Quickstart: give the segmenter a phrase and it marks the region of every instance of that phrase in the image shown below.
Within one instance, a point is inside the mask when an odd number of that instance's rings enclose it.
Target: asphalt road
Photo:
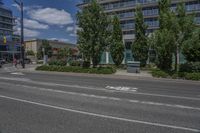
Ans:
[[[94,76],[71,74],[34,73],[10,71],[0,71],[0,133],[200,133],[200,82],[176,81],[152,79],[148,78],[144,79],[133,78],[127,79],[123,77],[107,76]]]

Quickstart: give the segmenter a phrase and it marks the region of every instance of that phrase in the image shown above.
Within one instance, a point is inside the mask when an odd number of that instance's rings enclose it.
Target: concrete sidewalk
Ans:
[[[24,69],[21,67],[18,69],[21,71],[31,71],[29,72],[34,71],[35,71],[36,67],[40,66],[42,64],[26,64],[25,68]]]
[[[127,70],[116,70],[118,71],[114,74],[117,75],[126,76],[139,77],[152,77],[152,75],[148,72],[150,71],[142,71],[139,73],[128,73]]]
[[[152,75],[147,71],[142,71],[139,73],[128,73],[127,70],[116,70],[118,71],[114,74],[108,75],[105,76],[112,76],[116,75],[116,76],[131,77],[141,77],[148,78],[152,78]],[[21,71],[32,72],[43,72],[41,71],[37,71],[34,69],[38,66],[40,66],[40,64],[36,64],[32,65],[27,65],[25,69],[20,68],[19,70]],[[95,74],[79,73],[74,73],[76,75],[100,75],[100,76],[103,74]],[[66,74],[64,73],[68,74],[66,73],[70,74],[74,74],[72,73],[74,72],[49,72],[52,73],[58,73],[62,74],[60,73]]]
[[[31,71],[29,72],[34,71],[35,71],[35,68],[40,65],[34,64],[26,64],[24,70],[21,65],[17,65],[17,67],[16,67],[11,63],[8,64],[4,64],[0,70],[0,72],[9,72],[24,71]]]

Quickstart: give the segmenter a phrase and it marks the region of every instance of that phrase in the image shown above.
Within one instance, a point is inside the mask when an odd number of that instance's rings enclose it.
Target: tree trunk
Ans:
[[[177,73],[179,70],[180,59],[179,48],[179,47],[177,47],[177,67],[176,65],[177,69]]]
[[[174,65],[175,69],[174,69],[177,73],[177,50],[175,53],[175,67]]]
[[[178,67],[179,63],[179,48],[177,44],[176,46],[175,59],[175,71],[178,72],[179,70],[179,65]]]

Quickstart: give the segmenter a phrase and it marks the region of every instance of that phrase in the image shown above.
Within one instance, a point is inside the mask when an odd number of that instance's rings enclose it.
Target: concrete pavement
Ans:
[[[200,133],[200,82],[195,82],[171,81],[165,80],[139,79],[135,78],[131,79],[121,79],[103,76],[98,77],[96,76],[65,74],[38,73],[22,72],[20,71],[15,74],[9,73],[0,73],[0,129],[1,133],[28,133],[26,132],[35,133],[88,133],[90,132],[95,133],[158,133],[191,133],[195,132]]]
[[[116,75],[125,76],[138,77],[147,77],[152,78],[152,76],[149,71],[142,71],[142,69],[140,73],[128,73],[127,70],[116,70],[118,71],[114,74]]]

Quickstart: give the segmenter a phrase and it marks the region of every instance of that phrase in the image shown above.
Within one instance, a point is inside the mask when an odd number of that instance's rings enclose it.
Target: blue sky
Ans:
[[[77,30],[76,23],[76,14],[77,10],[78,10],[76,6],[82,0],[23,0],[25,9],[24,8],[25,16],[24,22],[25,28],[24,30],[25,34],[25,38],[28,39],[32,39],[36,38],[57,40],[69,42],[76,43],[76,28]],[[12,10],[15,17],[19,17],[19,11],[13,0],[3,0],[4,4]],[[17,26],[15,31],[19,30],[19,27]]]

